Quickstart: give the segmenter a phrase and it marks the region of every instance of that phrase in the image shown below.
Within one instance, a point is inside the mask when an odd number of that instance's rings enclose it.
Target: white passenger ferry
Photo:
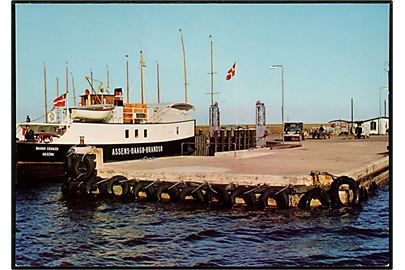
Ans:
[[[23,122],[16,125],[16,164],[17,174],[30,177],[34,175],[40,177],[51,177],[63,175],[63,164],[66,153],[71,146],[79,144],[80,138],[84,138],[85,144],[95,146],[103,149],[103,161],[108,162],[187,154],[191,153],[194,141],[195,131],[195,120],[188,114],[194,110],[194,106],[188,103],[143,104],[133,103],[123,103],[122,88],[115,88],[114,95],[99,93],[90,94],[87,90],[81,97],[80,106],[53,110],[48,115],[48,123],[30,122]],[[27,131],[27,125],[34,131],[34,138],[28,141],[24,138]]]

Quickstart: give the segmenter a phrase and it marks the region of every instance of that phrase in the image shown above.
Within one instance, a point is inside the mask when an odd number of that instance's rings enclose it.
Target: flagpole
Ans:
[[[45,122],[48,123],[48,117],[47,100],[47,95],[46,78],[46,65],[44,62],[44,91],[45,105],[44,103],[45,107]]]
[[[65,105],[66,109],[66,121],[69,117],[68,101],[68,92],[69,94],[68,87],[68,62],[66,62],[66,101]]]
[[[237,91],[237,86],[238,76],[236,76],[236,79],[234,84],[235,98],[235,108],[234,106],[235,114],[235,120],[236,126],[238,126],[237,113],[238,109],[237,111],[238,98]],[[235,64],[235,68],[236,70],[236,66]],[[236,65],[236,62],[235,63]]]
[[[59,96],[59,81],[57,76],[56,78],[56,98],[60,97]],[[56,116],[56,120],[54,121],[59,122],[59,118],[60,118],[59,116],[60,112],[59,108],[54,108],[55,110]]]

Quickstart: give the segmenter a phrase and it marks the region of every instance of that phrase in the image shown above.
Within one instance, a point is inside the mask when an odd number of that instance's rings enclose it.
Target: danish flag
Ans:
[[[236,63],[233,64],[233,65],[229,70],[226,76],[226,80],[230,80],[233,76],[235,76],[236,67]]]
[[[53,101],[53,106],[56,107],[64,107],[66,104],[66,93],[58,97]]]

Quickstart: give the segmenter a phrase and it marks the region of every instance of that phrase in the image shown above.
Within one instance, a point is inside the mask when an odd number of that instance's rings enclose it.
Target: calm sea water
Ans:
[[[16,266],[49,267],[115,267],[119,266],[130,267],[228,267],[232,266],[269,267],[339,266],[350,267],[382,267],[390,264],[389,238],[389,186],[385,185],[379,188],[376,194],[358,209],[348,209],[334,212],[326,211],[274,210],[261,211],[229,210],[213,210],[174,204],[165,204],[138,202],[127,203],[107,201],[89,203],[65,201],[62,196],[59,182],[25,190],[17,190],[16,195],[15,259]]]

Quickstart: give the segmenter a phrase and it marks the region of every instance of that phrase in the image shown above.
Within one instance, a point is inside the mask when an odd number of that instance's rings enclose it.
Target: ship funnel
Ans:
[[[123,106],[123,99],[122,92],[122,88],[115,88],[114,91],[114,105],[117,106]]]

